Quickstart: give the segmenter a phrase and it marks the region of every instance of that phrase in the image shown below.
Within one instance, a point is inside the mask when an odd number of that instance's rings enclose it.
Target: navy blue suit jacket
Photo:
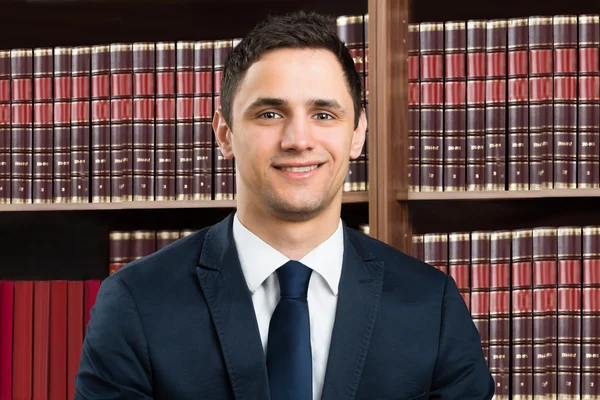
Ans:
[[[76,400],[109,399],[225,400],[232,399],[264,400],[270,398],[266,364],[250,293],[241,268],[232,234],[232,214],[221,222],[182,239],[145,258],[135,261],[103,281],[88,325],[76,382]],[[453,279],[442,272],[389,246],[344,225],[344,257],[337,308],[322,398],[326,400],[359,399],[401,399],[487,400],[493,398],[494,384],[481,352],[480,338]]]

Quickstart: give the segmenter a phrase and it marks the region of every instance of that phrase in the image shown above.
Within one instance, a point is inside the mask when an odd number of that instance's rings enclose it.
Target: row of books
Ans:
[[[103,45],[5,50],[0,51],[0,204],[17,203],[112,202],[162,200],[207,200],[233,199],[235,191],[234,161],[223,158],[214,137],[211,118],[221,103],[221,81],[226,58],[241,39],[230,40],[116,43]],[[366,89],[367,83],[367,14],[337,17],[338,34],[347,43]],[[367,190],[367,149],[365,145],[362,155],[350,164],[345,186],[346,191]],[[367,92],[363,90],[362,100],[366,107]]]
[[[600,14],[533,16],[526,18],[413,23],[409,25],[408,60],[409,145],[409,186],[411,191],[540,190],[554,188],[600,188]]]
[[[456,282],[479,332],[483,351],[496,385],[496,399],[600,399],[600,226],[563,226],[513,230],[414,234],[412,255],[451,275]]]
[[[74,281],[21,281],[2,280],[0,284],[0,400],[23,399],[53,399],[62,400],[73,399],[75,394],[74,380],[79,367],[80,357],[86,326],[90,318],[90,311],[95,302],[100,285],[100,280]]]

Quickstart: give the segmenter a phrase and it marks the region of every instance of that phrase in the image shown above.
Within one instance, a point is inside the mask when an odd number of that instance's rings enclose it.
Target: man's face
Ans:
[[[219,143],[226,157],[235,156],[238,183],[249,197],[241,201],[260,202],[280,217],[289,220],[306,220],[316,215],[341,194],[349,160],[359,156],[365,137],[366,120],[363,114],[358,129],[354,130],[354,113],[353,102],[340,63],[332,53],[326,50],[302,49],[278,49],[265,54],[247,70],[234,97],[232,112],[232,129],[225,134],[225,142],[230,140],[230,149],[227,143]]]

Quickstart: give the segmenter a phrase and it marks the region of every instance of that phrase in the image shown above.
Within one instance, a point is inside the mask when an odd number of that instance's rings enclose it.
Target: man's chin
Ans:
[[[311,199],[289,199],[273,198],[269,199],[268,205],[272,212],[282,219],[290,221],[304,221],[312,219],[320,213],[326,206],[326,201],[315,197]]]

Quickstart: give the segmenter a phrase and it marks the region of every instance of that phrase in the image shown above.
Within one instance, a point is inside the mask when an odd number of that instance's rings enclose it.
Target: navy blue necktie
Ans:
[[[267,364],[271,396],[271,400],[312,400],[312,354],[310,340],[310,329],[307,293],[312,270],[298,261],[289,261],[276,271],[279,280],[281,297],[270,321],[267,350]]]

